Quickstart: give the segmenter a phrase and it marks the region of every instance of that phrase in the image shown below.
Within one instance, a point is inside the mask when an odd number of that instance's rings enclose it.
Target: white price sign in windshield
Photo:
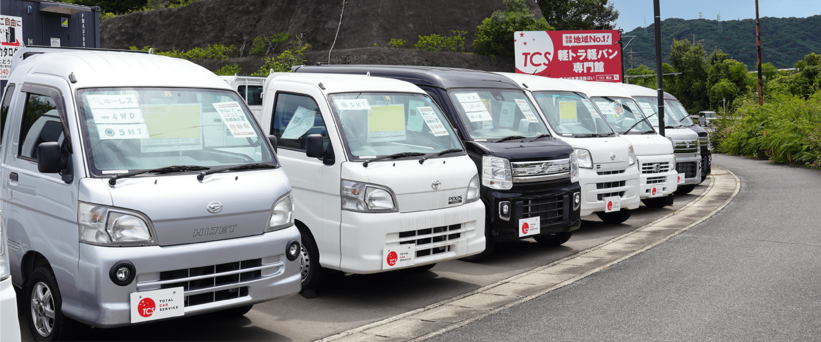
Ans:
[[[121,94],[119,95],[87,95],[88,102],[89,106],[92,110],[97,109],[112,109],[135,108],[139,108],[139,104],[135,94]]]
[[[125,108],[121,109],[92,109],[91,112],[96,124],[120,124],[133,123],[140,124],[144,123],[143,115],[139,108]]]
[[[101,140],[114,139],[150,139],[149,133],[146,124],[116,124],[112,125],[108,124],[96,125]]]
[[[652,106],[650,104],[641,102],[643,103],[639,103],[639,105],[643,111],[645,115],[648,115],[656,113],[656,112]]]
[[[351,100],[335,99],[334,102],[338,110],[342,111],[343,110],[370,110],[371,108],[367,99],[359,99]]]
[[[478,102],[461,102],[461,104],[465,112],[470,112],[487,111],[487,109],[484,104],[484,103],[480,101]]]
[[[464,103],[465,102],[481,102],[482,100],[478,93],[466,93],[462,94],[455,94],[455,95],[459,101],[460,102]]]
[[[538,122],[538,120],[535,115],[531,110],[526,100],[522,99],[516,99],[515,101],[516,103],[519,107],[526,119],[530,122]]]
[[[256,133],[253,128],[251,123],[240,106],[239,102],[229,101],[231,102],[213,103],[213,105],[222,118],[223,122],[229,129],[233,137],[257,137]]]
[[[437,116],[433,109],[430,107],[417,107],[418,112],[423,116],[425,122],[430,129],[434,136],[443,136],[448,135],[448,133],[444,126]]]

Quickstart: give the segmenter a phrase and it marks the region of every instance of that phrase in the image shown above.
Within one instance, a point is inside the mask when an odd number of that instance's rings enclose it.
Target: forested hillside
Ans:
[[[694,33],[696,43],[701,42],[708,53],[712,52],[716,46],[733,58],[745,64],[753,71],[756,67],[755,20],[751,19],[739,20],[727,20],[721,22],[722,29],[718,30],[719,22],[715,20],[699,19],[692,20],[674,19],[667,19],[662,22],[662,43],[664,62],[668,63],[673,39],[693,41]],[[762,53],[763,63],[770,62],[778,68],[792,68],[795,62],[811,52],[821,52],[821,15],[804,18],[774,18],[766,17],[761,19]],[[650,25],[645,32],[645,28],[637,28],[623,34],[636,37],[628,47],[625,56],[626,68],[637,67],[642,64],[651,69],[655,69],[654,25]]]

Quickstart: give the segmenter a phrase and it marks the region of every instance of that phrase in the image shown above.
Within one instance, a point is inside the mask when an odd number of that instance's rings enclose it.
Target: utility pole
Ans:
[[[758,90],[760,106],[764,104],[763,93],[763,74],[762,67],[760,31],[759,11],[758,0],[755,0],[756,12],[756,30],[757,50],[758,84]]]
[[[655,30],[656,63],[657,70],[656,74],[657,82],[658,110],[659,132],[660,135],[665,136],[664,107],[663,75],[662,66],[661,32],[660,7],[659,0],[654,0]]]

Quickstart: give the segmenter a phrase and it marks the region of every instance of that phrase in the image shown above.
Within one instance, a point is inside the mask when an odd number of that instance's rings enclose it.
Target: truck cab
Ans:
[[[571,147],[551,134],[533,104],[520,87],[504,77],[488,72],[448,68],[397,66],[341,65],[337,66],[295,67],[297,73],[327,73],[369,75],[373,78],[391,78],[411,82],[426,92],[443,111],[454,132],[465,146],[467,153],[480,175],[481,187],[481,202],[486,206],[484,234],[488,240],[485,252],[464,260],[479,261],[489,256],[498,242],[514,241],[532,237],[539,243],[548,246],[557,246],[566,242],[580,225],[579,207],[581,198],[576,160]]]
[[[262,100],[264,83],[266,78],[258,76],[241,76],[235,75],[233,76],[218,76],[224,81],[229,84],[230,87],[237,91],[244,100],[253,113],[255,117],[260,115],[262,110],[263,104]]]
[[[665,106],[665,137],[674,144],[674,153],[676,157],[676,170],[684,180],[678,182],[676,194],[688,194],[702,181],[702,159],[699,136],[693,131],[683,126],[674,112],[669,106]],[[645,87],[629,84],[612,84],[624,90],[638,103],[640,108],[657,131],[659,126],[658,113],[658,104],[657,91]]]
[[[293,223],[291,186],[270,142],[257,125],[243,99],[210,71],[184,60],[135,52],[48,48],[21,48],[14,57],[15,61],[3,99],[3,133],[0,147],[3,226],[7,230],[9,266],[14,285],[23,289],[28,325],[35,340],[66,339],[76,321],[102,329],[214,312],[229,316],[245,315],[254,304],[298,293],[300,289],[300,235]]]
[[[296,200],[295,219],[304,240],[302,286],[306,290],[319,288],[327,269],[352,274],[367,274],[412,268],[427,270],[437,263],[481,253],[485,248],[484,223],[484,204],[479,200],[480,180],[476,168],[440,109],[425,92],[410,83],[383,78],[345,75],[274,73],[266,79],[263,114],[258,120],[279,142],[279,156],[293,186]]]
[[[637,104],[626,91],[609,83],[586,81],[569,81],[583,90],[610,125],[619,135],[630,142],[635,150],[641,172],[640,191],[640,198],[646,206],[657,208],[673,204],[674,193],[677,188],[678,174],[675,169],[676,159],[673,153],[673,146],[671,141],[659,135],[654,129]]]
[[[579,160],[580,174],[579,180],[583,193],[581,207],[581,215],[596,214],[602,221],[610,223],[621,223],[630,218],[631,211],[640,207],[640,177],[635,150],[630,141],[619,136],[599,113],[583,91],[568,81],[531,75],[504,73],[506,77],[528,89],[528,93],[538,105],[540,112],[548,123],[552,134],[573,146]]]
[[[664,96],[666,107],[672,108],[673,113],[679,121],[683,127],[689,128],[698,135],[701,157],[701,165],[702,169],[701,176],[701,180],[699,184],[704,181],[711,172],[711,167],[712,159],[710,138],[708,131],[703,127],[699,125],[696,125],[682,104],[672,95],[666,92],[665,91]],[[712,113],[710,114],[705,114],[705,117],[715,117],[715,112],[700,112],[703,113]]]

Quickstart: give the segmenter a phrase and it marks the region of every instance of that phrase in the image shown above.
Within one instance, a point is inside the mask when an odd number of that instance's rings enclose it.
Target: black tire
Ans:
[[[485,259],[492,254],[495,248],[496,242],[489,233],[489,228],[486,228],[485,232],[486,244],[485,249],[481,253],[467,257],[461,258],[461,260],[471,262],[479,262]]]
[[[416,273],[422,273],[426,272],[430,270],[435,266],[436,266],[436,263],[432,263],[434,264],[429,264],[421,266],[414,267],[407,269],[409,272]]]
[[[698,183],[700,184],[704,182],[708,176],[708,174],[702,171],[701,181]]]
[[[697,185],[686,185],[682,186],[679,186],[675,192],[675,194],[683,195],[684,194],[688,194],[694,190],[696,186]]]
[[[563,244],[569,240],[572,236],[572,232],[562,232],[560,233],[555,233],[547,235],[539,235],[533,237],[539,244],[550,246],[559,246]]]
[[[316,244],[311,235],[301,230],[300,229],[302,238],[300,263],[302,278],[302,290],[314,289],[318,289],[324,281],[326,270],[322,268],[319,262],[319,252]]]
[[[662,208],[667,205],[668,201],[668,199],[664,197],[660,198],[652,198],[640,200],[645,204],[645,206],[652,208]]]
[[[219,315],[225,317],[241,317],[248,313],[253,307],[253,305],[249,305],[245,306],[233,308],[232,308],[224,310],[218,312]]]
[[[61,309],[62,299],[52,270],[46,267],[38,267],[31,274],[24,286],[27,312],[23,313],[27,318],[31,334],[35,341],[51,341],[68,340],[74,335],[78,323],[64,316]]]
[[[603,221],[607,223],[616,224],[620,224],[626,221],[631,215],[631,211],[623,209],[619,211],[607,213],[603,212],[597,212],[596,215]]]

